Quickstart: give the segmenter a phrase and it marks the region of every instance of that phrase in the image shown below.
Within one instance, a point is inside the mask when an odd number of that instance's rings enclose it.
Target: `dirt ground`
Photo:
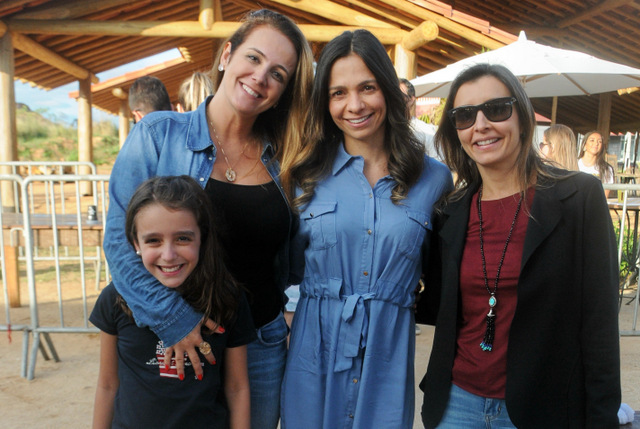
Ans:
[[[20,376],[22,356],[23,336],[21,332],[13,332],[11,343],[6,332],[0,332],[0,348],[1,352],[0,367],[0,398],[1,420],[3,428],[33,427],[40,428],[85,428],[91,425],[94,395],[99,363],[99,334],[52,334],[51,338],[61,361],[45,360],[38,354],[34,380],[28,381]],[[640,336],[633,337],[625,336],[621,338],[622,384],[622,400],[636,410],[640,410]],[[425,372],[433,335],[433,327],[422,326],[422,334],[417,336],[416,385]],[[45,304],[43,300],[40,320],[47,320],[48,314],[55,319],[58,306]],[[633,305],[622,305],[621,324],[631,321]],[[422,397],[416,386],[416,428],[420,427],[419,411]],[[95,292],[88,297],[90,303],[95,297]],[[73,321],[74,316],[68,315],[67,320]],[[628,324],[622,329],[631,329]],[[72,312],[65,309],[65,315]]]

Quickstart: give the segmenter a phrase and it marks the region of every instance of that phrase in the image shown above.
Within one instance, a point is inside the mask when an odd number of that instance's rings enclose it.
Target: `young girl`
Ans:
[[[256,339],[246,301],[225,268],[213,224],[209,200],[201,187],[189,176],[154,177],[143,183],[132,196],[126,215],[126,236],[148,271],[166,287],[178,291],[190,305],[221,326],[216,333],[202,332],[204,341],[199,348],[206,359],[211,352],[217,363],[213,365],[203,365],[203,375],[197,377],[186,354],[175,359],[185,361],[184,373],[176,371],[175,360],[167,369],[162,363],[165,352],[163,343],[151,330],[137,326],[126,303],[111,284],[102,290],[89,320],[101,330],[100,370],[95,402],[93,427],[172,427],[248,428],[250,408],[246,353],[246,344]]]

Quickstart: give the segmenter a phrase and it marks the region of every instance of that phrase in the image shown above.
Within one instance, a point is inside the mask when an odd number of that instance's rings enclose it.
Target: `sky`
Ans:
[[[77,81],[48,91],[32,87],[28,84],[15,80],[14,85],[16,102],[25,104],[33,111],[39,111],[47,118],[69,124],[74,123],[77,118],[78,110],[77,100],[69,97],[69,92],[79,90]],[[101,82],[121,75],[125,73],[137,70],[179,57],[179,50],[174,49],[97,74]],[[96,109],[92,109],[92,118],[94,122],[109,120],[117,123],[117,117]]]

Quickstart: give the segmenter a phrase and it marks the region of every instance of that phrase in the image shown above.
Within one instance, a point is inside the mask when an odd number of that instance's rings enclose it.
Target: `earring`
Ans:
[[[141,254],[140,250],[137,250],[136,253],[139,257]]]
[[[218,67],[218,71],[223,72],[224,70],[224,66],[220,63]]]

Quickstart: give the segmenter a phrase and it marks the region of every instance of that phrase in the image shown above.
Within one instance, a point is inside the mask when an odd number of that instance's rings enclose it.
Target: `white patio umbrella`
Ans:
[[[481,63],[499,64],[505,66],[520,78],[529,97],[547,97],[597,94],[640,85],[640,69],[634,68],[604,60],[579,52],[550,47],[527,40],[525,33],[521,32],[518,41],[498,49],[470,57],[449,65],[444,68],[411,80],[419,97],[446,97],[451,83],[460,72],[469,66]]]

